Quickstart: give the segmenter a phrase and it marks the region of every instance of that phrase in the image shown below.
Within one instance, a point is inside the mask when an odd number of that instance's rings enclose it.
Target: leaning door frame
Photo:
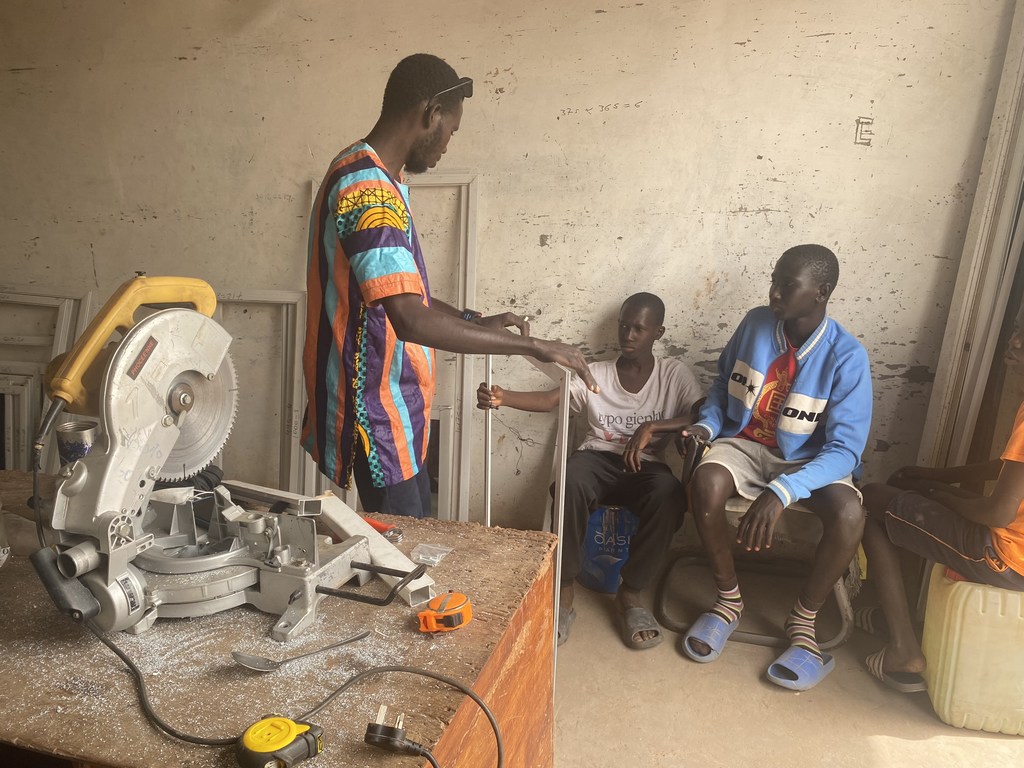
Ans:
[[[223,326],[223,307],[230,305],[264,306],[277,313],[282,328],[281,335],[282,354],[279,369],[281,379],[280,434],[278,449],[278,488],[296,493],[306,493],[311,487],[310,466],[300,445],[302,416],[305,403],[304,395],[302,358],[306,309],[306,291],[268,290],[240,290],[217,292],[217,304],[212,318]],[[214,460],[224,470],[223,449]]]
[[[984,395],[985,385],[995,356],[998,337],[1011,299],[1009,294],[1024,246],[1024,0],[1017,0],[988,138],[953,295],[918,456],[918,463],[930,466],[955,466],[966,462]]]
[[[474,419],[475,400],[466,396],[475,390],[473,379],[473,356],[456,355],[454,414],[439,414],[443,418],[453,418],[456,429],[442,427],[442,443],[439,447],[440,451],[438,517],[443,520],[469,521],[471,450],[471,429]],[[459,237],[457,301],[461,307],[475,306],[477,270],[477,217],[478,183],[475,173],[427,173],[410,180],[409,188],[457,188],[459,198],[459,220],[457,224]],[[446,431],[451,435],[450,442],[443,439]],[[443,490],[447,479],[448,491]],[[445,442],[451,445],[446,452]]]

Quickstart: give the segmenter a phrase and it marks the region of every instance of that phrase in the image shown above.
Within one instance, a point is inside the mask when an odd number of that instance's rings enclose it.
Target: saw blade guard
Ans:
[[[138,322],[126,334],[113,353],[101,386],[100,436],[92,451],[85,458],[67,466],[54,505],[53,528],[73,533],[97,535],[100,520],[111,514],[125,515],[134,521],[135,533],[141,533],[141,514],[157,478],[179,479],[189,477],[208,465],[222,448],[230,432],[237,406],[234,370],[228,353],[231,337],[219,324],[199,312],[177,308],[162,310]],[[105,553],[119,545],[100,536],[99,549]]]

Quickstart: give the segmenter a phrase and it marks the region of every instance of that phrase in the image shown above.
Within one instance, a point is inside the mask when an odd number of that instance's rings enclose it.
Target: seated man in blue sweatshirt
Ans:
[[[719,599],[694,623],[683,639],[683,652],[698,662],[713,662],[739,622],[743,607],[732,551],[733,537],[725,515],[726,500],[735,493],[753,502],[739,523],[735,540],[749,552],[770,548],[775,525],[785,507],[798,501],[817,515],[824,527],[811,573],[784,627],[792,645],[767,669],[768,679],[784,687],[802,691],[814,686],[832,670],[835,661],[817,647],[815,628],[816,614],[856,553],[866,518],[853,478],[858,477],[871,420],[872,393],[867,353],[861,344],[825,312],[839,278],[837,257],[822,245],[796,245],[783,253],[772,272],[768,306],[756,307],[744,317],[719,359],[717,374],[696,422],[682,434],[712,442],[690,481],[692,509],[699,534],[710,559]]]

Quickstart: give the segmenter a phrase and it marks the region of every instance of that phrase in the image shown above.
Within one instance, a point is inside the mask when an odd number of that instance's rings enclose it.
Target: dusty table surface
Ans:
[[[384,608],[327,597],[320,604],[315,625],[293,641],[281,644],[269,638],[275,617],[245,606],[194,619],[158,619],[151,629],[139,635],[114,633],[111,637],[143,670],[153,705],[161,717],[182,732],[205,737],[235,737],[262,716],[274,712],[295,718],[312,708],[354,674],[382,665],[408,665],[453,677],[471,687],[554,547],[554,538],[547,533],[483,527],[479,525],[378,516],[406,531],[399,548],[408,554],[418,542],[437,543],[454,548],[441,563],[427,570],[439,593],[451,589],[468,593],[474,606],[474,621],[457,631],[426,636],[417,629],[416,610],[398,600]],[[0,668],[5,696],[0,697],[0,741],[102,765],[188,768],[236,766],[232,747],[203,747],[186,744],[155,730],[141,711],[134,682],[126,666],[88,631],[57,612],[26,558],[14,555],[0,571]],[[363,744],[363,733],[383,703],[389,707],[388,722],[403,711],[409,738],[429,746],[436,744],[465,696],[442,683],[405,673],[383,673],[356,684],[311,720],[324,727],[325,752],[303,766],[415,766],[415,758],[387,753]],[[262,675],[234,664],[232,650],[280,659],[326,646],[365,628],[372,634],[365,639]],[[383,582],[375,578],[360,590],[380,597],[388,592]]]

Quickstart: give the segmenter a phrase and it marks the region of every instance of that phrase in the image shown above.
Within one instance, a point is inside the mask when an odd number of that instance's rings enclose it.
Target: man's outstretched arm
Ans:
[[[522,336],[530,336],[530,325],[527,317],[523,317],[511,312],[504,312],[493,315],[484,315],[478,312],[476,317],[467,320],[476,324],[494,329],[517,327]],[[454,317],[465,320],[464,312],[442,301],[432,297],[430,306]]]
[[[443,311],[424,306],[420,296],[406,293],[382,298],[381,303],[400,340],[457,353],[521,355],[533,357],[542,361],[560,364],[574,371],[591,391],[598,392],[598,387],[581,352],[571,345],[517,334],[462,320]]]

